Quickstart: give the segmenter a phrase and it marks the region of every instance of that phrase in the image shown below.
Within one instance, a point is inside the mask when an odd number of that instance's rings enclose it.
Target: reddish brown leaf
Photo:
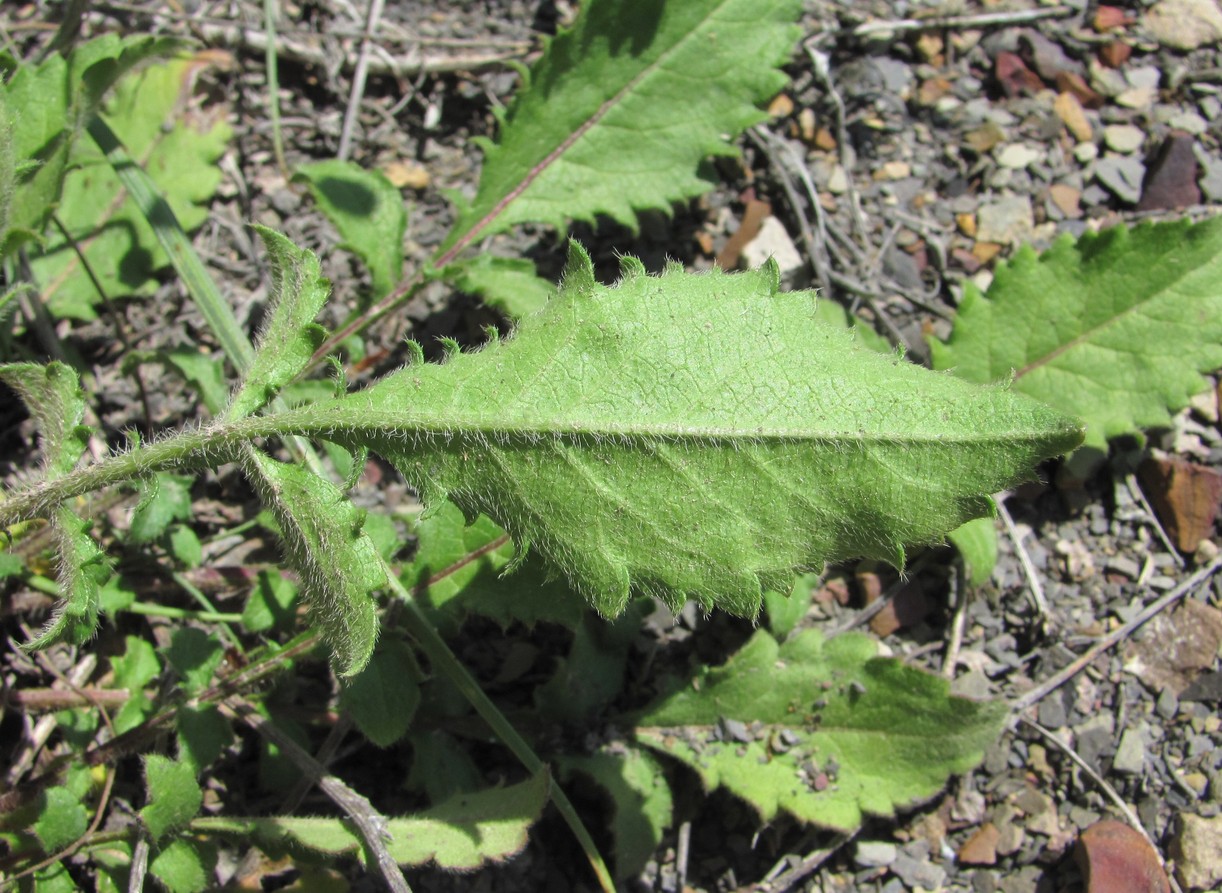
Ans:
[[[1139,211],[1162,210],[1177,210],[1201,203],[1201,194],[1197,185],[1198,163],[1193,150],[1194,138],[1190,135],[1180,131],[1173,131],[1154,154],[1148,165],[1141,198],[1137,206]]]
[[[1080,837],[1074,854],[1087,885],[1086,893],[1170,893],[1170,885],[1158,854],[1142,835],[1127,825],[1113,820],[1102,820],[1089,827]]]
[[[1139,476],[1158,516],[1172,539],[1180,550],[1187,553],[1195,552],[1201,540],[1210,536],[1222,502],[1222,474],[1208,467],[1196,465],[1179,457],[1157,458],[1152,457],[1143,462],[1139,469]]]
[[[725,270],[732,270],[736,268],[743,248],[757,236],[763,222],[771,213],[771,204],[754,198],[748,198],[739,228],[730,236],[716,260],[718,266]]]

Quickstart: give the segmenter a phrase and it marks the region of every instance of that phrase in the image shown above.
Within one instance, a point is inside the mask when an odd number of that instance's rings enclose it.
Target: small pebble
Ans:
[[[1109,155],[1098,161],[1095,170],[1095,176],[1099,183],[1122,201],[1134,205],[1140,200],[1142,184],[1146,169],[1144,164],[1138,159],[1128,156]]]
[[[894,843],[883,841],[859,841],[856,846],[854,857],[854,864],[859,868],[875,868],[891,866],[899,855],[898,847]]]
[[[1110,125],[1104,129],[1103,134],[1104,141],[1108,148],[1122,154],[1130,154],[1138,150],[1143,144],[1145,137],[1145,132],[1136,126],[1125,124],[1119,125]]]

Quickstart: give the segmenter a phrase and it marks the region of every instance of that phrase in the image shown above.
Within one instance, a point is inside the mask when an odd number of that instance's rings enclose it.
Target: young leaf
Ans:
[[[663,834],[672,825],[673,813],[672,795],[662,768],[654,757],[640,750],[628,749],[621,753],[604,750],[589,756],[564,756],[557,760],[566,780],[576,773],[586,774],[606,791],[613,803],[611,829],[614,839],[616,877],[621,880],[638,874],[662,842]]]
[[[171,831],[183,827],[196,815],[202,804],[202,793],[196,780],[194,768],[187,762],[173,760],[157,754],[150,754],[145,759],[145,772],[148,803],[139,813],[153,840],[158,841]]]
[[[169,646],[163,651],[167,661],[180,678],[183,691],[189,695],[199,692],[211,682],[214,672],[224,657],[224,649],[220,641],[200,629],[192,627],[180,627],[172,633]]]
[[[964,562],[968,582],[973,586],[980,587],[989,580],[998,558],[998,543],[995,523],[993,518],[986,517],[971,520],[948,534],[948,539],[959,552]]]
[[[294,178],[306,183],[320,208],[339,232],[343,240],[339,246],[355,254],[363,260],[370,271],[374,298],[379,298],[389,293],[399,281],[404,257],[404,240],[407,224],[407,215],[402,196],[383,174],[375,170],[367,170],[351,162],[335,159],[299,166]]]
[[[341,704],[351,715],[361,732],[378,747],[388,747],[400,739],[407,731],[420,701],[419,679],[421,674],[409,647],[399,639],[387,639],[377,648],[365,668],[347,681],[341,691]]]
[[[550,785],[548,775],[542,774],[525,782],[460,796],[414,816],[391,818],[386,823],[389,853],[402,866],[419,866],[431,863],[442,869],[469,871],[488,863],[503,861],[524,848],[530,826],[536,821],[546,803]],[[191,823],[193,831],[237,837],[272,853],[284,852],[286,846],[301,847],[331,856],[360,853],[362,843],[347,821],[333,818],[303,818],[286,816],[263,818],[204,818]]]
[[[211,704],[195,707],[185,705],[179,708],[175,720],[178,743],[178,761],[190,766],[196,775],[218,758],[234,736],[228,720],[221,716],[216,706]]]
[[[149,871],[169,893],[199,893],[214,888],[216,853],[213,847],[198,841],[180,838],[172,841],[153,856],[149,864]]]
[[[562,227],[566,217],[590,221],[599,213],[635,229],[640,209],[668,210],[672,204],[700,195],[711,187],[700,165],[708,156],[734,156],[736,135],[767,117],[757,106],[772,97],[786,82],[778,67],[786,62],[800,32],[794,23],[802,9],[799,0],[686,0],[682,3],[592,1],[585,3],[572,29],[556,35],[530,73],[528,84],[515,98],[504,117],[497,143],[485,143],[485,162],[475,200],[463,206],[442,251],[526,221]]]
[[[575,245],[560,293],[542,311],[524,320],[512,339],[437,365],[416,363],[358,394],[302,410],[303,425],[351,447],[367,446],[392,460],[434,511],[448,495],[471,519],[484,512],[513,535],[522,554],[533,547],[606,617],[623,611],[633,590],[661,596],[676,610],[688,598],[747,617],[758,613],[762,587],[789,590],[794,574],[839,557],[868,556],[903,564],[903,544],[932,542],[964,521],[992,510],[989,495],[1030,475],[1034,463],[1077,446],[1082,430],[1073,420],[1003,387],[981,388],[861,347],[848,332],[814,321],[812,293],[779,293],[775,265],[746,274],[686,274],[676,266],[655,279],[635,259],[624,260],[624,277],[614,289],[597,285],[587,254]]]
[[[69,509],[60,507],[53,515],[52,524],[55,533],[59,559],[58,576],[60,600],[52,618],[36,638],[24,646],[34,651],[61,641],[83,644],[95,633],[100,605],[100,588],[110,575],[110,566],[106,556],[89,534],[89,524]]]
[[[818,585],[819,574],[807,574],[799,577],[788,594],[772,590],[766,591],[763,596],[763,602],[768,622],[768,630],[779,640],[784,640],[805,616],[810,607],[814,587]]]
[[[636,739],[678,759],[697,771],[708,790],[722,785],[751,804],[766,821],[782,810],[803,821],[847,833],[859,827],[865,815],[886,816],[929,799],[943,787],[949,775],[972,769],[1001,730],[1005,706],[951,697],[947,681],[890,659],[876,658],[877,644],[863,634],[845,634],[826,642],[818,630],[809,630],[781,646],[762,630],[722,667],[707,670],[673,694],[661,697],[637,717]]]
[[[1171,416],[1208,385],[1201,375],[1222,366],[1222,221],[1216,218],[1194,225],[1189,220],[1116,228],[1082,236],[1077,242],[1065,236],[1039,257],[1029,246],[1021,249],[1009,264],[999,264],[987,299],[969,283],[950,340],[931,343],[933,366],[978,383],[1014,378],[1014,388],[1087,420],[1087,444],[1104,448],[1108,438],[1170,424]]]
[[[304,368],[325,337],[324,329],[313,322],[328,295],[330,284],[321,274],[318,258],[311,251],[299,248],[282,235],[265,227],[256,227],[268,253],[272,276],[270,318],[260,335],[258,349],[253,363],[226,411],[226,418],[235,419],[251,415],[264,407]]]
[[[129,529],[129,543],[148,543],[160,537],[173,521],[188,522],[191,518],[191,498],[190,489],[194,479],[188,476],[160,473],[151,476],[143,481],[141,487],[142,495],[141,500],[133,512]]]
[[[64,787],[57,787],[47,789],[42,796],[39,813],[32,826],[33,831],[46,853],[54,853],[73,843],[84,835],[88,827],[89,817],[78,796]]]
[[[363,514],[336,487],[303,467],[281,463],[252,448],[244,452],[244,469],[258,491],[264,504],[274,512],[289,559],[303,577],[302,581],[311,604],[311,616],[319,626],[340,675],[352,675],[360,671],[369,659],[378,632],[373,592],[385,586],[384,564],[363,528]]]
[[[496,257],[486,253],[445,266],[439,275],[461,291],[478,296],[488,305],[500,310],[512,319],[519,319],[542,308],[556,291],[554,284],[538,276],[534,265],[530,260]]]

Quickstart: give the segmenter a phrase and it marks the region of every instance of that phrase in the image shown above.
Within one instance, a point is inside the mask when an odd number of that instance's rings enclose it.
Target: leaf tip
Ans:
[[[562,276],[562,288],[583,290],[594,287],[596,283],[592,261],[588,252],[577,240],[570,240],[567,260]]]
[[[622,255],[619,257],[621,280],[630,281],[647,275],[646,269],[642,261],[637,257],[630,255]]]

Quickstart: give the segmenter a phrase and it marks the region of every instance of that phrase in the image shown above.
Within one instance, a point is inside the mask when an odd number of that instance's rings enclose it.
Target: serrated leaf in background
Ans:
[[[423,588],[431,577],[449,569],[453,570],[423,590],[418,598],[423,606],[445,613],[452,622],[460,623],[470,614],[487,616],[506,628],[513,620],[530,626],[543,621],[555,622],[572,628],[581,620],[583,609],[580,598],[561,582],[545,579],[536,562],[528,561],[509,576],[500,576],[514,559],[514,545],[506,539],[505,531],[483,514],[468,525],[458,507],[446,503],[418,521],[416,529],[418,548],[411,567],[404,575],[405,584]]]
[[[782,810],[798,820],[843,832],[856,830],[867,815],[885,817],[929,799],[943,787],[950,776],[974,768],[1002,729],[1006,706],[949,696],[949,682],[890,658],[876,658],[877,644],[864,634],[847,633],[827,641],[818,630],[808,630],[783,645],[761,630],[723,666],[705,670],[674,693],[662,696],[634,718],[638,741],[680,760],[699,774],[707,790],[723,786],[752,805],[766,821]]]
[[[217,668],[224,657],[224,649],[219,639],[198,628],[182,626],[172,632],[170,642],[163,652],[167,661],[180,679],[183,691],[188,694],[195,694],[209,685]]]
[[[155,854],[149,862],[149,873],[159,881],[169,893],[201,893],[215,886],[215,868],[217,857],[215,849],[205,842],[183,838],[176,838]]]
[[[673,798],[661,765],[648,753],[634,749],[626,749],[622,753],[603,750],[589,756],[560,756],[557,763],[566,782],[575,772],[587,775],[610,796],[613,805],[610,829],[614,838],[615,874],[618,879],[626,879],[639,873],[662,842],[664,832],[671,826],[673,819]]]
[[[38,815],[31,827],[46,853],[52,854],[72,844],[87,832],[89,821],[89,816],[78,796],[64,787],[50,787],[41,795]]]
[[[446,732],[438,729],[429,730],[413,729],[408,733],[413,752],[411,768],[407,778],[407,786],[409,790],[424,792],[431,803],[438,804],[456,795],[476,791],[483,783],[482,776],[471,757],[455,738]]]
[[[373,299],[389,294],[400,279],[404,257],[404,240],[407,224],[407,213],[401,194],[380,171],[364,169],[352,162],[335,159],[298,166],[294,179],[305,181],[319,207],[336,228],[343,240],[339,247],[354,253],[363,260],[371,275]]]
[[[93,115],[105,93],[122,76],[146,60],[168,54],[182,44],[175,39],[108,34],[79,45],[66,56],[55,54],[36,65],[23,65],[0,86],[0,258],[22,242],[40,237],[58,203],[70,154],[88,118]]]
[[[196,780],[194,768],[188,762],[173,760],[157,754],[151,754],[145,757],[144,765],[148,803],[140,811],[141,818],[154,841],[159,841],[167,834],[186,825],[198,812],[202,804],[202,792]]]
[[[190,231],[200,226],[208,214],[201,204],[210,199],[222,177],[217,162],[232,132],[219,116],[182,115],[188,105],[182,97],[200,63],[195,59],[182,59],[148,68],[122,81],[102,114],[126,147],[164,192],[164,196],[185,230]],[[151,276],[168,262],[144,214],[126,199],[117,177],[92,140],[78,140],[71,155],[74,168],[66,177],[57,216],[82,250],[106,294],[112,299],[149,293],[156,284]],[[44,299],[55,316],[90,320],[96,317],[95,306],[101,299],[69,243],[57,233],[47,240],[45,251],[30,260]]]
[[[486,253],[450,264],[438,274],[458,290],[480,297],[484,303],[499,310],[511,319],[517,319],[541,309],[556,291],[555,285],[537,274],[534,263],[524,259],[496,257]]]
[[[672,205],[701,194],[712,187],[701,164],[711,156],[736,156],[733,140],[748,127],[767,118],[759,108],[787,82],[779,67],[787,61],[801,31],[795,24],[802,8],[799,0],[685,0],[681,2],[591,0],[584,4],[572,28],[554,37],[504,116],[496,143],[484,142],[485,160],[476,197],[459,209],[458,220],[442,248],[443,252],[477,233],[482,237],[528,221],[563,228],[567,219],[590,221],[600,213],[635,230],[638,210],[669,210]]]
[[[288,559],[300,575],[308,597],[312,622],[318,625],[339,675],[346,676],[359,672],[370,658],[378,630],[373,593],[386,585],[384,563],[363,527],[365,512],[358,510],[338,488],[304,467],[279,462],[252,448],[245,452],[243,466],[263,502],[275,515]]]
[[[795,575],[836,558],[866,556],[902,564],[905,544],[934,542],[964,521],[991,512],[990,494],[1030,476],[1036,461],[1075,448],[1082,434],[1075,421],[1003,387],[980,388],[864,348],[847,331],[816,322],[811,292],[779,293],[776,266],[741,274],[687,274],[675,265],[660,277],[648,277],[638,260],[624,259],[622,281],[610,288],[595,283],[588,255],[575,245],[560,292],[542,311],[524,319],[512,338],[440,364],[416,363],[353,395],[303,410],[303,423],[350,447],[366,446],[393,461],[433,511],[448,496],[472,519],[484,512],[510,532],[522,551],[536,550],[606,617],[623,611],[634,592],[660,596],[676,611],[688,598],[741,615],[756,615],[763,587],[788,591]]]
[[[280,631],[291,629],[295,619],[294,605],[297,598],[297,586],[278,572],[260,571],[242,613],[242,625],[251,632]]]
[[[390,638],[379,643],[365,668],[344,682],[340,692],[340,703],[349,713],[362,733],[378,747],[389,747],[406,734],[421,698],[419,684],[421,674],[410,648],[401,640]]]
[[[309,250],[299,248],[282,235],[265,227],[255,227],[265,246],[271,269],[271,281],[268,321],[260,333],[253,363],[246,372],[225,413],[226,418],[233,420],[255,413],[271,402],[288,383],[307,366],[314,352],[325,339],[325,330],[314,321],[329,294],[330,282],[322,276],[317,257]]]
[[[1087,421],[1087,444],[1104,449],[1109,438],[1171,424],[1171,414],[1185,407],[1190,397],[1208,387],[1203,375],[1222,366],[1222,217],[1193,225],[1190,220],[1114,228],[1078,238],[1063,237],[1041,255],[1025,245],[1009,263],[999,264],[986,298],[969,282],[948,342],[931,341],[933,367],[979,383],[1015,378],[1013,388]]]
[[[524,782],[462,795],[414,816],[389,818],[386,823],[389,853],[403,867],[433,864],[442,869],[469,871],[488,863],[504,861],[525,847],[528,833],[547,801],[551,782],[545,773]],[[358,854],[363,846],[348,822],[331,818],[280,817],[199,819],[193,825],[194,830],[234,836],[272,852],[281,852],[288,843],[329,855]]]

